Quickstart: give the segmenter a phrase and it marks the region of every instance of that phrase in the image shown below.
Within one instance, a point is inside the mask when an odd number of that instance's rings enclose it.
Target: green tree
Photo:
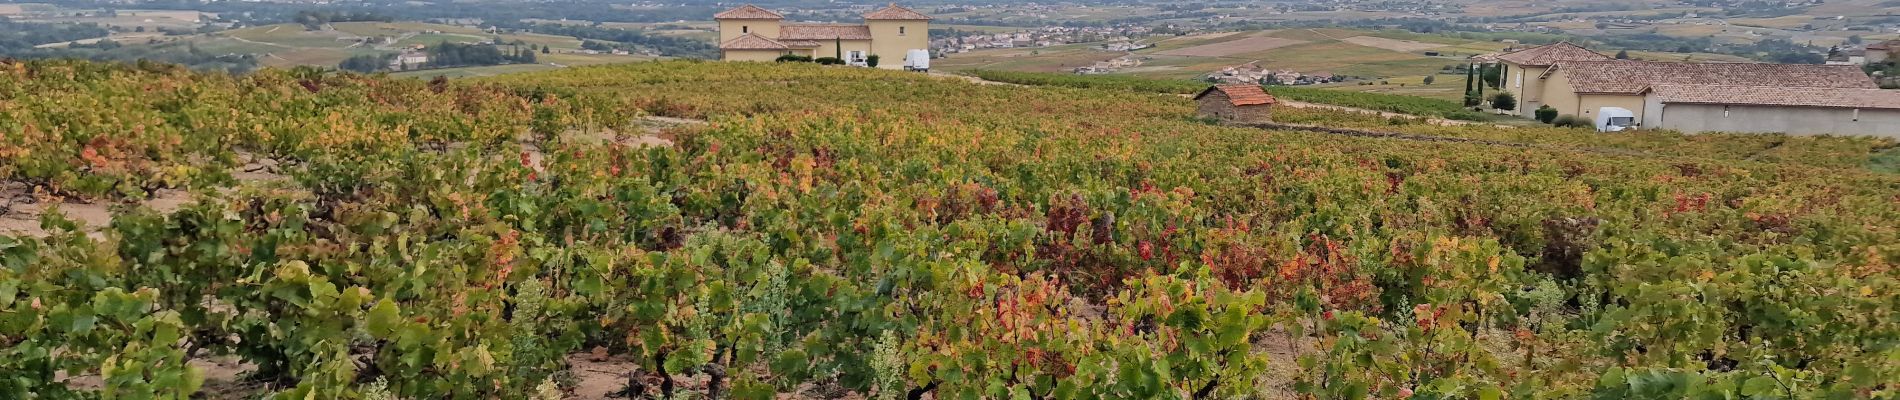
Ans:
[[[1543,105],[1534,111],[1536,120],[1548,124],[1553,122],[1558,116],[1558,111],[1548,105]]]
[[[1631,58],[1627,50],[1621,50],[1615,54],[1615,58],[1621,60],[1626,60]]]
[[[1491,99],[1493,107],[1500,110],[1510,111],[1515,110],[1517,101],[1515,97],[1512,93],[1505,91],[1499,91]]]
[[[1435,81],[1435,76],[1429,75],[1423,78],[1423,84],[1428,85],[1432,85]]]

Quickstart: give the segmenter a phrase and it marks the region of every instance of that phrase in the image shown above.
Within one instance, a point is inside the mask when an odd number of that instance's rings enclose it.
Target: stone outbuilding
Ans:
[[[1228,122],[1250,123],[1271,121],[1269,108],[1278,101],[1260,86],[1249,84],[1235,84],[1233,85],[1217,85],[1207,88],[1194,96],[1194,100],[1199,104],[1198,109],[1199,114],[1206,117],[1211,117]]]

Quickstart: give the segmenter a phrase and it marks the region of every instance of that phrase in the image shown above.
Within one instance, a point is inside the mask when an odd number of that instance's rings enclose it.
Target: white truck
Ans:
[[[918,49],[912,49],[907,51],[904,60],[903,68],[908,71],[928,72],[930,63],[930,55],[928,50]]]

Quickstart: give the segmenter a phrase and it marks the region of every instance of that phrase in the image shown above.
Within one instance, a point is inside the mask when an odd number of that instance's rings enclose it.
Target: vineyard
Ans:
[[[0,398],[351,398],[582,398],[592,364],[618,366],[611,391],[635,398],[1128,399],[1326,398],[1896,398],[1900,385],[1900,177],[1866,168],[1894,142],[1847,138],[1641,133],[1609,137],[1560,128],[1449,127],[1325,110],[1274,111],[1288,122],[1510,141],[1524,146],[1374,139],[1220,126],[1195,117],[1191,101],[1136,90],[984,85],[911,73],[808,65],[678,62],[593,66],[459,81],[391,79],[305,69],[236,76],[192,73],[176,67],[53,61],[0,64],[1,219],[26,208],[111,204],[109,223],[81,223],[45,211],[37,231],[0,235]],[[155,208],[152,199],[182,191],[190,203]],[[707,121],[648,129],[648,117]],[[213,360],[245,366],[236,377]]]
[[[1415,96],[1374,93],[1292,86],[1274,85],[1265,88],[1277,98],[1304,102],[1335,105],[1360,109],[1469,121],[1482,121],[1487,119],[1486,115],[1466,109],[1456,102]],[[988,70],[971,70],[963,73],[985,80],[1015,84],[1175,94],[1193,94],[1206,87],[1204,83],[1185,80],[1152,79],[1123,75],[1086,75]]]

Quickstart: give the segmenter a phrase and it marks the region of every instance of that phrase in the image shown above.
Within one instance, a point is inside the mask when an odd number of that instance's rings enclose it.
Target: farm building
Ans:
[[[1690,132],[1704,131],[1878,136],[1900,139],[1900,92],[1879,89],[1851,88],[1823,89],[1791,87],[1701,85],[1660,85],[1651,85],[1645,92],[1641,126]]]
[[[1858,66],[1754,63],[1698,63],[1618,60],[1565,42],[1475,59],[1503,64],[1506,90],[1519,94],[1517,112],[1526,116],[1545,105],[1563,114],[1594,120],[1598,111],[1613,107],[1631,111],[1630,122],[1645,128],[1673,129],[1688,133],[1717,131],[1810,134],[1900,136],[1900,92],[1882,91]]]
[[[1224,121],[1245,123],[1256,122],[1269,122],[1271,118],[1269,108],[1278,101],[1260,86],[1251,84],[1238,84],[1234,85],[1215,85],[1201,91],[1193,98],[1198,104],[1199,115],[1213,117]]]
[[[855,65],[866,65],[872,55],[880,59],[879,68],[898,69],[906,66],[912,50],[924,50],[929,48],[930,17],[907,8],[892,4],[886,7],[862,15],[864,23],[855,25],[831,24],[800,24],[782,23],[784,18],[781,14],[752,5],[746,5],[719,13],[714,16],[719,25],[719,38],[723,61],[772,61],[785,54],[818,58],[836,57]]]

